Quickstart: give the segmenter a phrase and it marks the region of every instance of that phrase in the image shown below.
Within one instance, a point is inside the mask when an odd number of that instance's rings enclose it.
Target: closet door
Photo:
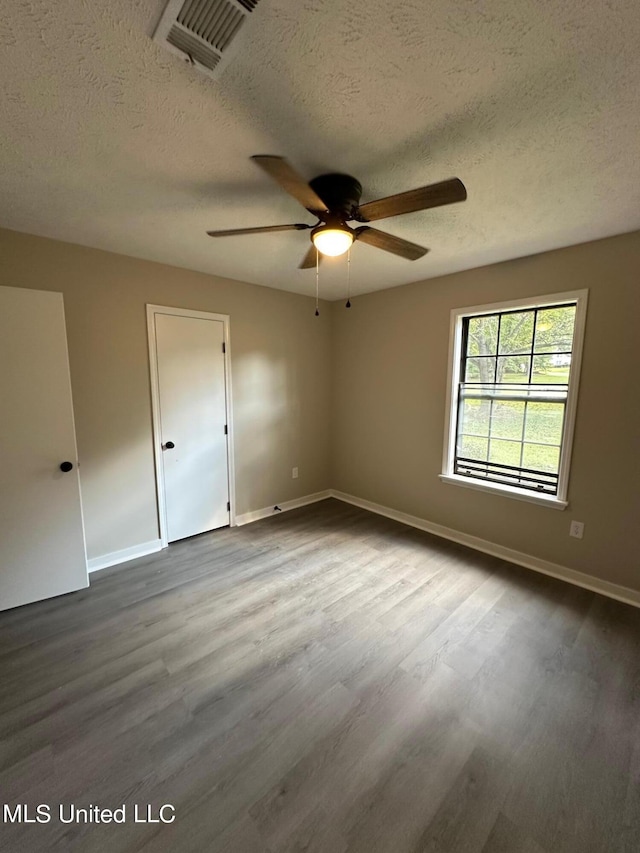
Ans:
[[[173,315],[157,309],[154,315],[162,470],[166,511],[167,540],[171,542],[228,525],[230,520],[229,491],[227,406],[225,371],[224,322],[200,316]]]

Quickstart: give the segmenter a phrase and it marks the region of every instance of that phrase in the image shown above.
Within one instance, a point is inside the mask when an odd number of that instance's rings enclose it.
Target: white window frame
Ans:
[[[439,476],[443,482],[562,510],[568,506],[567,496],[571,455],[576,415],[588,295],[588,289],[580,290],[456,309],[451,310],[445,429],[442,472]],[[558,495],[543,495],[513,486],[498,484],[453,473],[455,454],[463,320],[467,317],[498,313],[513,310],[522,310],[561,305],[569,302],[576,302],[576,310],[572,350],[572,355],[558,474]]]

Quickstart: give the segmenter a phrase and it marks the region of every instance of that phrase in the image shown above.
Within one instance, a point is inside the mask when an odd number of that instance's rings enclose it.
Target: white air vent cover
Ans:
[[[216,78],[232,53],[231,46],[237,46],[237,36],[247,17],[255,8],[261,0],[169,0],[153,36],[154,40],[210,76]]]

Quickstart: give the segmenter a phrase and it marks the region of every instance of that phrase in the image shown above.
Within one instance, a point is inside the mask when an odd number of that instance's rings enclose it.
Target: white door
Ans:
[[[0,286],[0,610],[6,609],[87,587],[88,581],[64,314],[62,294]]]
[[[175,541],[229,524],[229,490],[227,416],[225,377],[224,323],[220,320],[155,312],[155,327],[161,454],[168,542]]]

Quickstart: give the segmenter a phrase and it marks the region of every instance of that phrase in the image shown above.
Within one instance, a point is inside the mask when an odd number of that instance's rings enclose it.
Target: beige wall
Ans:
[[[427,520],[630,588],[640,589],[640,550],[636,536],[640,522],[640,412],[638,386],[640,375],[640,232],[630,234],[354,298],[349,312],[339,303],[332,304],[333,380],[332,486],[342,491]],[[569,489],[569,507],[563,512],[440,482],[444,427],[450,309],[583,288],[590,291],[576,429]],[[586,523],[583,541],[568,536],[570,519]]]
[[[314,302],[310,298],[9,231],[0,231],[0,284],[63,292],[64,296],[89,559],[158,539],[145,304],[149,303],[230,314],[235,443],[237,513],[248,512],[328,488],[328,457],[330,357],[330,309],[323,305],[320,318],[314,318]],[[291,480],[291,467],[299,466],[299,480]]]

